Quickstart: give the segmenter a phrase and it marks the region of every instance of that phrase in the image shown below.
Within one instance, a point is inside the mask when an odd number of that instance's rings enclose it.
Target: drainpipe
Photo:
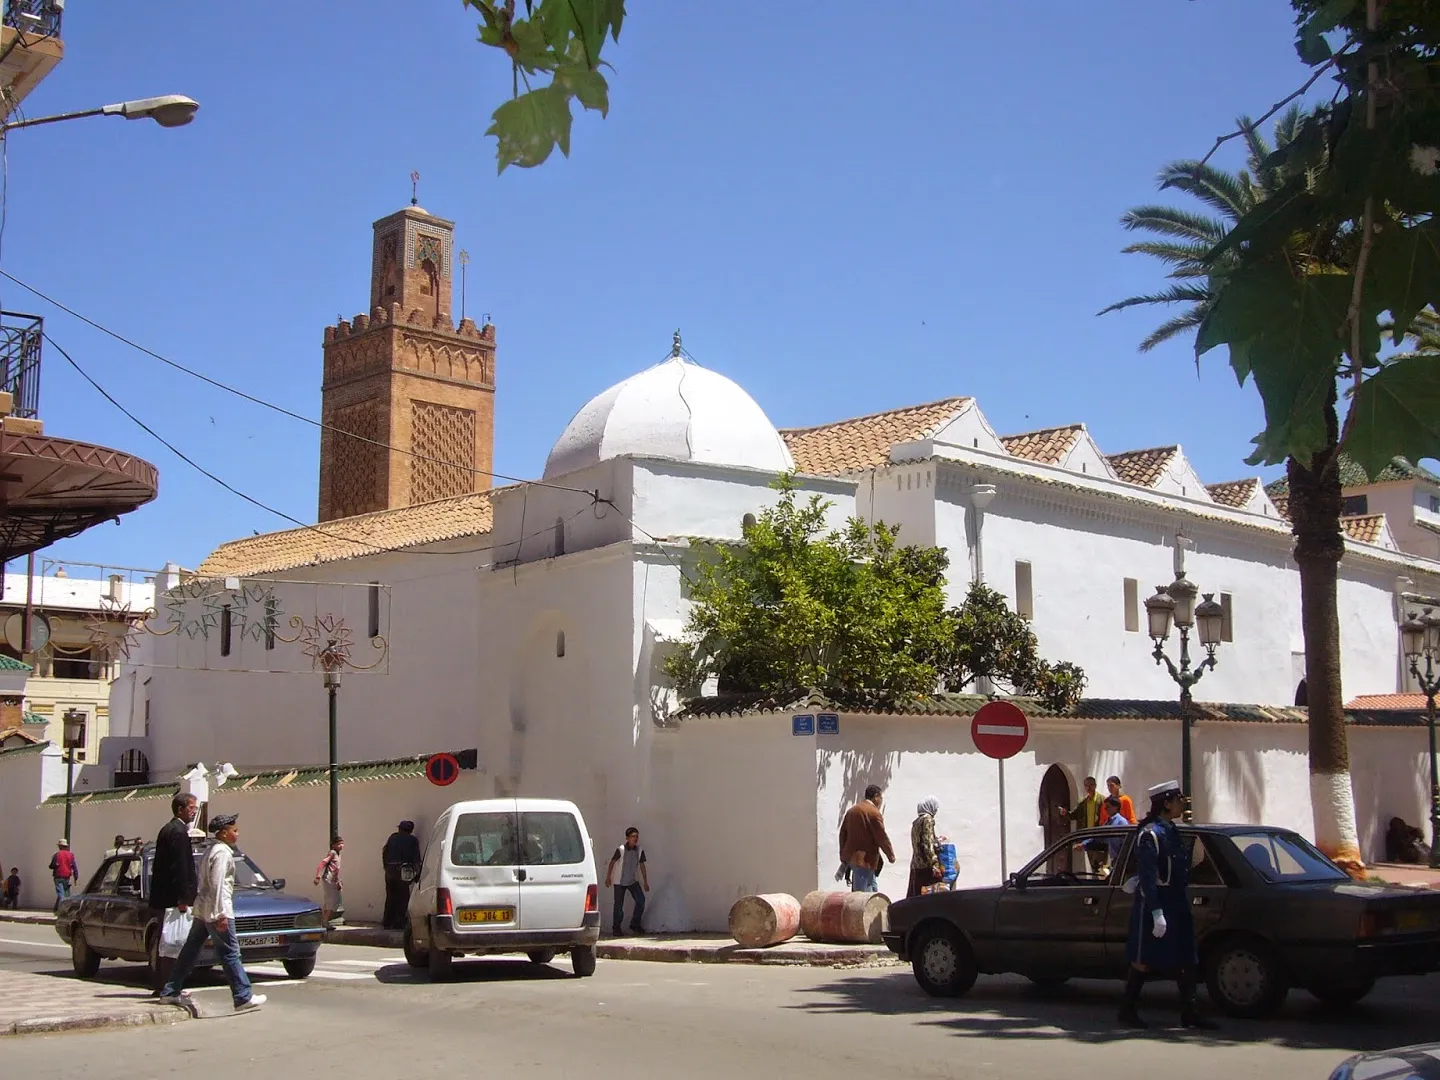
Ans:
[[[974,529],[972,564],[972,584],[984,584],[983,535],[983,525],[985,510],[993,501],[997,492],[996,486],[992,484],[975,484],[970,490],[970,499],[972,506]],[[976,680],[976,692],[989,697],[994,694],[994,684],[988,677],[982,676]],[[1000,796],[1003,800],[1003,786]]]

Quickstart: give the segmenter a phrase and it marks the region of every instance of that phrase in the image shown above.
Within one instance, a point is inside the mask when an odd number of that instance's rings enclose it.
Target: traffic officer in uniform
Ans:
[[[1182,1027],[1213,1030],[1214,1023],[1198,1015],[1195,1006],[1197,954],[1194,926],[1187,890],[1190,860],[1175,821],[1183,814],[1184,798],[1179,782],[1169,781],[1149,788],[1150,810],[1137,831],[1138,873],[1127,944],[1127,956],[1130,966],[1119,1023],[1140,1030],[1148,1026],[1136,1012],[1142,985],[1151,977],[1175,978],[1180,988]]]

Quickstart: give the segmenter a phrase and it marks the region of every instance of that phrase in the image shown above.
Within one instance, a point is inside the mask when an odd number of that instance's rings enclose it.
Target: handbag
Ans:
[[[165,913],[158,950],[161,957],[174,958],[179,956],[181,950],[189,936],[193,925],[193,917],[189,911],[182,912],[175,908],[168,908]]]
[[[400,880],[408,884],[414,882],[418,876],[416,867],[410,864],[400,866],[399,873]]]

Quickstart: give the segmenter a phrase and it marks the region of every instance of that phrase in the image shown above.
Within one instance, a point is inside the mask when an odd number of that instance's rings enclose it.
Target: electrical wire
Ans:
[[[347,438],[408,457],[516,484],[524,484],[594,496],[594,491],[538,480],[528,480],[430,456],[353,433],[296,412],[213,378],[185,365],[170,359],[78,312],[1,268],[0,275],[52,306],[116,340],[174,369],[242,399],[293,419]]]

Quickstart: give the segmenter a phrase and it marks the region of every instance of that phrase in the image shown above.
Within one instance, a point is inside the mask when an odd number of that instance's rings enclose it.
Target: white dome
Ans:
[[[777,473],[791,471],[795,465],[786,444],[760,407],[736,382],[677,356],[672,357],[605,390],[580,409],[550,451],[544,472],[545,480],[618,456],[630,455],[749,467]]]

